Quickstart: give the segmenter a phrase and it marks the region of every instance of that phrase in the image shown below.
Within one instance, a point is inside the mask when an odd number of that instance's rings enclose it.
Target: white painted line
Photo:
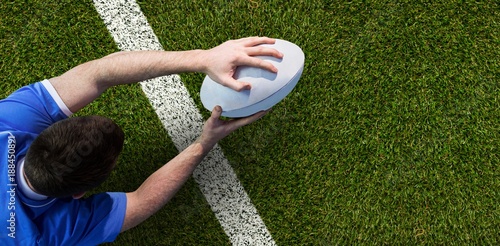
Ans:
[[[233,245],[276,245],[266,227],[238,179],[228,161],[224,156],[218,144],[194,172],[194,177],[206,199]],[[178,75],[172,75],[146,81],[141,83],[142,88],[179,151],[183,150],[195,140],[201,132],[203,119],[194,102]],[[94,5],[120,49],[125,50],[162,50],[162,47],[135,0],[94,0]]]

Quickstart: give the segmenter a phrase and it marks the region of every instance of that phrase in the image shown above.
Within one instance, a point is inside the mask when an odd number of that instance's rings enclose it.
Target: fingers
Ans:
[[[244,57],[246,58],[242,58],[241,62],[247,66],[255,67],[267,70],[271,72],[276,73],[278,72],[278,69],[271,63],[267,61],[263,60],[259,58],[251,57]]]
[[[246,50],[246,54],[250,56],[272,56],[278,58],[282,58],[283,54],[277,50],[275,49],[264,46],[259,46],[262,44],[274,44],[276,40],[271,38],[265,37],[250,37],[248,38],[244,38],[234,41],[236,42],[240,42]]]
[[[234,129],[236,129],[254,122],[258,120],[264,116],[270,111],[267,110],[265,111],[261,111],[250,116],[243,118],[237,119],[232,121],[231,124],[233,124]]]
[[[222,112],[222,108],[219,106],[215,106],[212,111],[210,118],[204,123],[202,135],[199,137],[200,142],[208,146],[212,146],[219,141],[236,130],[241,127],[249,124],[263,117],[268,111],[262,111],[248,117],[236,119],[224,120],[220,119]]]
[[[284,54],[273,48],[261,45],[264,44],[274,44],[277,40],[266,37],[250,37],[236,40],[230,40],[210,50],[209,53],[211,58],[206,67],[207,67],[204,72],[217,82],[236,91],[251,90],[251,84],[244,81],[237,81],[235,77],[233,77],[238,66],[247,66],[259,68],[275,73],[279,71],[271,62],[262,60],[257,56],[268,56],[280,59]]]
[[[220,83],[221,84],[232,89],[236,91],[249,90],[251,89],[251,84],[247,82],[238,81],[236,80],[232,77],[229,76],[224,79],[221,80]]]
[[[266,37],[260,37],[254,36],[256,37],[252,37],[242,38],[235,41],[243,43],[244,45],[248,47],[255,46],[261,44],[273,44],[275,43],[275,39]]]
[[[243,40],[248,46],[244,49],[247,56],[241,58],[240,62],[245,65],[261,68],[275,73],[278,71],[276,67],[269,62],[263,60],[259,58],[256,58],[256,56],[271,56],[279,59],[283,58],[283,54],[276,49],[264,46],[258,46],[261,44],[274,44],[276,39],[272,39],[265,37],[252,37]]]
[[[248,47],[246,51],[249,56],[272,56],[276,58],[283,58],[283,54],[277,50],[276,49],[263,46],[255,46],[253,47]]]
[[[249,124],[261,118],[269,112],[269,110],[265,110],[256,113],[247,117],[236,119],[230,120],[231,124],[233,124],[238,128],[245,125]],[[218,105],[216,105],[213,109],[210,118],[213,120],[219,120],[222,114],[222,107]]]

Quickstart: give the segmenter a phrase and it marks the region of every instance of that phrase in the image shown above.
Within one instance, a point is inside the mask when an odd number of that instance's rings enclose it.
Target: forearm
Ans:
[[[135,191],[127,194],[127,209],[122,231],[132,228],[146,219],[157,211],[167,203],[177,192],[191,175],[196,167],[204,158],[217,142],[240,127],[251,123],[257,120],[266,114],[265,110],[249,117],[224,121],[220,119],[222,111],[222,107],[216,106],[212,111],[211,117],[205,122],[201,136],[196,141],[177,156],[153,174]]]
[[[167,203],[178,191],[185,183],[192,174],[197,165],[199,164],[210,150],[213,146],[204,144],[197,140],[173,159],[159,169],[148,178],[143,183],[136,191],[127,193],[127,210],[125,220],[122,229],[123,232],[137,225],[155,213]]]
[[[133,83],[170,74],[188,72],[203,72],[205,68],[202,50],[192,50],[190,51],[125,51],[112,54],[96,61],[99,71],[96,75],[96,80],[101,86],[108,87],[123,84]]]
[[[203,72],[206,68],[203,50],[193,50],[176,52],[170,51],[130,51],[118,52],[99,59],[82,64],[68,71],[61,76],[50,79],[51,82],[61,98],[72,112],[76,112],[91,102],[98,97],[107,89],[116,85],[134,83],[161,76],[178,73],[187,72]]]

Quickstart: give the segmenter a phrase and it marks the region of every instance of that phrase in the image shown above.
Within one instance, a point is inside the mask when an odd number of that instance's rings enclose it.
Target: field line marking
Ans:
[[[196,170],[193,175],[206,199],[233,245],[276,245],[269,232],[226,158],[224,156],[220,147],[216,145]],[[201,132],[203,119],[188,91],[184,86],[178,75],[171,75],[146,81],[140,83],[144,92],[149,99],[159,118],[179,151],[183,150],[197,138]],[[154,33],[137,3],[133,0],[94,0],[95,7],[118,46],[122,50],[163,50],[162,46]]]

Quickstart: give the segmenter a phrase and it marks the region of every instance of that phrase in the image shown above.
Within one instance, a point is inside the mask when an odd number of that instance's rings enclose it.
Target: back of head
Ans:
[[[24,171],[31,185],[38,193],[52,197],[65,197],[87,191],[99,185],[108,177],[114,166],[123,147],[124,137],[123,130],[110,119],[98,116],[86,116],[84,117],[75,117],[57,122],[42,132],[35,140],[30,147],[25,158]]]

